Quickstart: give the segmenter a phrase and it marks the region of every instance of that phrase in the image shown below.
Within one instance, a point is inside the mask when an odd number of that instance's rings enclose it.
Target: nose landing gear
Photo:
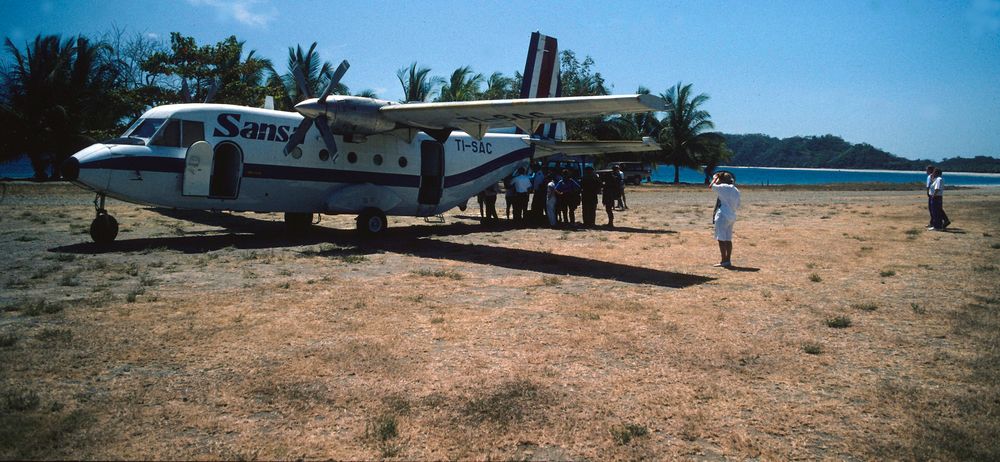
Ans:
[[[105,194],[98,193],[94,201],[96,216],[92,222],[90,228],[90,234],[94,242],[100,244],[106,244],[115,240],[119,230],[118,221],[106,211],[104,207],[105,203]]]

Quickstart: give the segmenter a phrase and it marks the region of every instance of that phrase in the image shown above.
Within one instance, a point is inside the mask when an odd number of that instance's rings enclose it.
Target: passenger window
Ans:
[[[184,120],[182,123],[182,136],[183,140],[182,147],[189,147],[196,142],[205,140],[204,130],[204,126],[203,122],[197,121],[190,121]]]
[[[347,156],[347,158],[348,162],[353,164],[357,162],[358,158],[357,154],[354,152],[349,152]]]
[[[159,146],[176,147],[180,147],[180,134],[181,128],[179,120],[168,120],[165,126],[161,130],[151,144]]]
[[[401,168],[405,168],[408,164],[407,158],[405,157],[400,157],[398,161],[398,163]]]
[[[373,157],[373,163],[377,166],[381,166],[383,162],[383,159],[381,155],[377,154]]]

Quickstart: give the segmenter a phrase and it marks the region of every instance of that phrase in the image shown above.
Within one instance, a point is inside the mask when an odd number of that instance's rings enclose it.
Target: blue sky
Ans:
[[[926,1],[619,1],[543,2],[533,1],[374,1],[182,0],[22,1],[0,0],[0,32],[21,46],[39,33],[97,36],[116,26],[166,40],[172,30],[195,37],[199,43],[214,43],[233,34],[283,69],[289,45],[317,43],[322,57],[329,61],[349,60],[352,66],[343,81],[355,92],[369,87],[388,100],[402,98],[395,71],[415,60],[441,77],[466,64],[483,73],[521,71],[530,32],[537,30],[559,39],[559,47],[594,57],[597,68],[618,93],[632,93],[641,84],[658,93],[680,81],[712,96],[706,107],[720,131],[731,133],[762,133],[778,137],[833,134],[855,143],[866,142],[906,158],[936,158],[1000,154],[1000,0]]]

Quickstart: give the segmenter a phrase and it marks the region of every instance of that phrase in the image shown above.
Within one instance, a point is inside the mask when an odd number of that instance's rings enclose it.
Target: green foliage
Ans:
[[[4,72],[0,84],[0,120],[7,132],[0,146],[0,160],[14,159],[26,153],[30,158],[37,177],[45,177],[48,167],[54,167],[53,177],[59,177],[58,164],[72,153],[92,143],[95,137],[103,137],[115,130],[122,115],[128,108],[119,88],[120,69],[112,59],[109,46],[101,42],[94,42],[82,36],[63,39],[59,35],[38,36],[22,50],[7,37],[5,47],[12,58]]]
[[[453,72],[449,80],[442,85],[439,96],[435,101],[470,101],[479,99],[481,93],[479,89],[484,79],[483,75],[478,73],[474,74],[470,66],[465,66],[457,69]]]
[[[400,68],[397,72],[397,77],[401,83],[404,94],[404,100],[400,102],[421,102],[428,101],[432,96],[440,85],[445,82],[442,78],[429,76],[430,68],[422,67],[418,67],[417,62],[413,62],[409,67]]]
[[[318,96],[329,83],[329,76],[334,68],[329,61],[322,61],[316,49],[318,43],[314,42],[304,52],[300,44],[295,47],[289,47],[287,65],[287,72],[280,74],[269,63],[268,70],[269,75],[266,83],[267,93],[275,97],[275,108],[281,110],[292,111],[295,104],[307,99],[295,79],[292,69],[298,67],[302,70],[303,76],[310,93],[314,96]],[[332,94],[343,95],[349,94],[349,88],[341,82],[332,90]]]
[[[194,38],[184,36],[174,31],[170,39],[170,50],[154,52],[140,67],[151,75],[172,77],[177,85],[176,91],[163,102],[201,102],[209,96],[213,87],[217,90],[211,102],[256,106],[260,106],[267,91],[264,85],[264,71],[272,67],[269,60],[256,57],[253,49],[243,58],[244,43],[232,35],[214,45],[198,46]]]
[[[662,147],[662,161],[675,166],[674,184],[679,182],[679,167],[699,168],[706,165],[706,183],[715,167],[731,157],[724,138],[721,134],[708,131],[715,128],[709,113],[703,109],[703,105],[709,100],[709,96],[705,94],[692,95],[692,84],[683,85],[679,82],[660,95],[665,100],[666,114],[660,121],[661,128],[658,134],[658,139]]]

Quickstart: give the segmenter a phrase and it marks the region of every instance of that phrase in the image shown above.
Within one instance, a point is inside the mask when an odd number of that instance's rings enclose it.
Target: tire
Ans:
[[[360,233],[365,236],[375,236],[384,233],[387,227],[387,220],[385,214],[380,210],[373,208],[367,208],[361,212],[357,218],[357,228]]]
[[[107,244],[113,242],[118,234],[119,228],[118,223],[114,217],[105,213],[101,213],[92,222],[90,228],[90,234],[94,242],[100,244]]]
[[[286,212],[284,215],[284,220],[287,227],[290,231],[297,232],[302,232],[307,230],[312,226],[313,213],[290,213]]]

